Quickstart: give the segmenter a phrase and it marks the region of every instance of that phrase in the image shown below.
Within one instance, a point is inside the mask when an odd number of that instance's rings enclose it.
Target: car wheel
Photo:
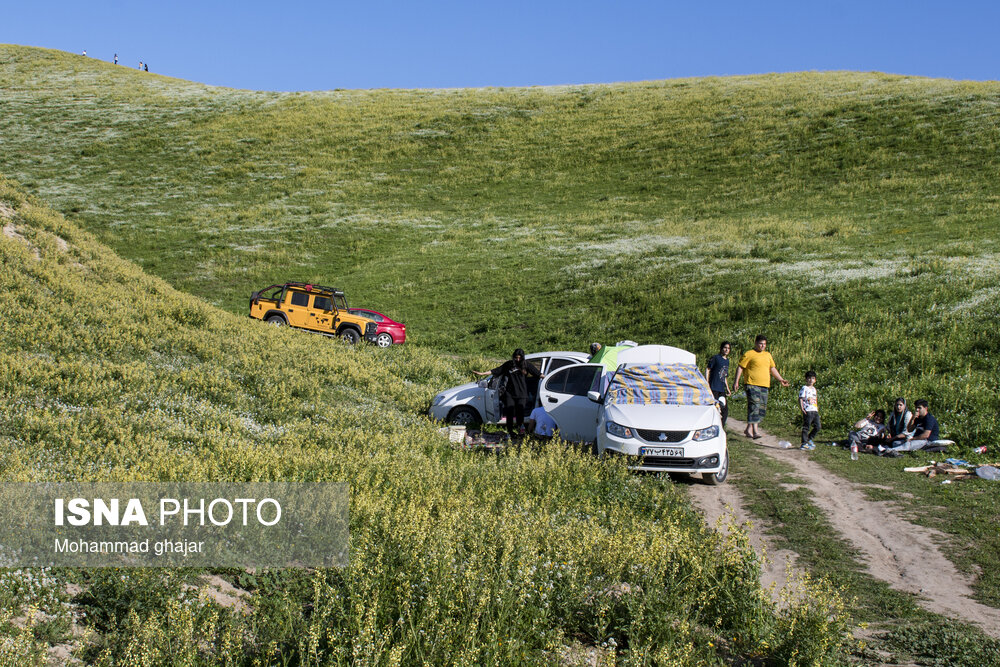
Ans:
[[[388,348],[393,344],[393,340],[390,334],[383,332],[376,337],[376,345],[381,348]]]
[[[356,330],[352,328],[345,328],[341,333],[341,339],[350,345],[354,345],[360,340],[360,336]]]
[[[728,456],[728,448],[724,452],[724,459],[722,468],[717,473],[703,474],[702,477],[704,482],[709,485],[718,485],[723,483],[727,480],[729,463]]]
[[[283,317],[279,315],[272,315],[266,319],[266,322],[274,326],[284,326],[286,323]]]
[[[476,409],[466,406],[459,406],[450,411],[448,418],[448,423],[467,426],[480,423],[481,419]]]

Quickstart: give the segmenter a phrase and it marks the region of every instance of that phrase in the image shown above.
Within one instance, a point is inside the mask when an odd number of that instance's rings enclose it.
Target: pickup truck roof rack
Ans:
[[[343,290],[337,288],[302,282],[288,282],[283,285],[289,287],[298,287],[306,289],[308,291],[318,291],[343,294]]]

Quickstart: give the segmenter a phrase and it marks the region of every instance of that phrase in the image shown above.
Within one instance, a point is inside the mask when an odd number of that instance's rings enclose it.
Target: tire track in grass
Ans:
[[[807,454],[797,449],[782,449],[777,438],[761,431],[762,437],[754,442],[767,455],[788,465],[812,494],[811,500],[824,514],[834,529],[863,554],[868,572],[894,589],[919,596],[919,604],[929,611],[975,624],[992,637],[1000,637],[1000,610],[975,601],[969,579],[946,558],[937,544],[947,538],[938,531],[914,524],[899,516],[900,510],[891,503],[871,501],[864,492],[865,487],[842,478],[810,460]],[[745,427],[745,423],[729,417],[729,430],[739,434]]]
[[[734,485],[727,483],[716,486],[710,486],[694,481],[687,488],[689,498],[702,513],[708,526],[719,531],[724,535],[728,533],[731,519],[735,525],[746,527],[750,543],[761,562],[761,585],[767,589],[774,603],[782,603],[780,592],[787,587],[791,575],[799,570],[795,563],[797,555],[794,551],[775,548],[764,529],[764,522],[753,516],[746,510],[743,497]]]

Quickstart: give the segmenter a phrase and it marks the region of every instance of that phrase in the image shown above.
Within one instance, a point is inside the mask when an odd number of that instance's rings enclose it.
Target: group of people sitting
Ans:
[[[915,413],[910,411],[904,397],[895,398],[893,411],[887,416],[884,410],[878,409],[873,411],[854,425],[855,430],[848,434],[848,446],[854,451],[865,451],[884,456],[900,456],[904,452],[941,447],[944,441],[939,441],[939,425],[937,419],[929,413],[929,403],[924,398],[914,402]]]

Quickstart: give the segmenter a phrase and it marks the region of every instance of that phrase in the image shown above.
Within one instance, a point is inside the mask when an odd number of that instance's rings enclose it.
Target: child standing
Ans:
[[[813,439],[821,428],[818,406],[818,394],[815,386],[817,379],[817,374],[812,369],[805,373],[805,384],[801,388],[799,394],[799,403],[803,418],[803,424],[801,436],[802,443],[800,449],[805,450],[815,450]]]

